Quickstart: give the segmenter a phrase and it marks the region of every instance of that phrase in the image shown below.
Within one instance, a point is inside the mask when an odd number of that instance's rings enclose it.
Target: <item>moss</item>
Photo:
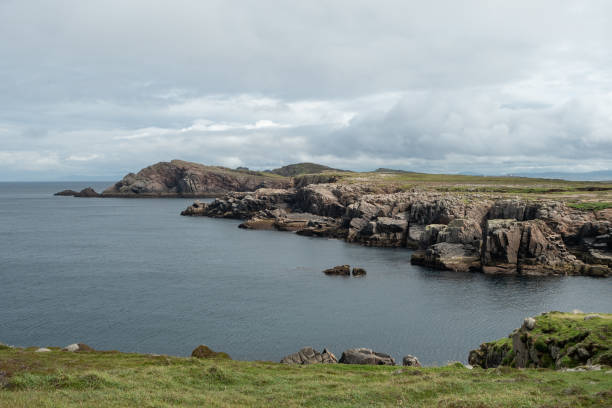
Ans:
[[[542,353],[548,353],[549,349],[548,345],[545,338],[540,336],[535,341],[534,346],[536,350]]]

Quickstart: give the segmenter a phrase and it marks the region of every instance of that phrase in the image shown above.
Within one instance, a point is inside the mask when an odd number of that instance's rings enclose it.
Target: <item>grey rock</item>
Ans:
[[[358,348],[354,349],[349,349],[344,351],[338,363],[349,364],[376,365],[395,365],[395,360],[390,355],[383,353],[375,352],[371,349],[365,348]]]
[[[302,365],[313,364],[333,364],[338,362],[334,354],[328,351],[326,348],[320,353],[311,347],[305,347],[300,350],[296,353],[291,354],[281,359],[280,363],[289,364],[298,364]]]
[[[417,367],[421,367],[421,365],[417,357],[411,355],[407,355],[403,357],[402,362],[403,366],[410,366]]]

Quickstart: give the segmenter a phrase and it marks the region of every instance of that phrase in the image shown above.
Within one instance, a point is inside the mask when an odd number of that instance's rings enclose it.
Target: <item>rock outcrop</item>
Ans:
[[[522,368],[528,367],[563,368],[597,364],[612,365],[612,314],[602,314],[592,318],[586,318],[592,315],[551,312],[532,318],[526,318],[520,328],[515,330],[506,338],[494,342],[484,343],[477,349],[470,351],[468,359],[470,364],[484,368],[496,367],[501,365]]]
[[[239,170],[234,170],[222,167],[210,166],[178,160],[173,160],[169,162],[161,162],[143,169],[136,174],[130,173],[114,185],[105,190],[101,195],[105,197],[206,197],[219,196],[231,192],[253,191],[259,188],[290,188],[293,182],[288,178],[251,171]]]
[[[389,355],[384,353],[374,352],[373,350],[366,348],[358,348],[354,349],[349,349],[344,351],[338,363],[347,364],[378,365],[395,365],[395,360]]]
[[[78,192],[73,190],[64,190],[54,194],[56,196],[63,196],[84,197],[100,197],[100,194],[95,191],[92,187],[88,187]]]
[[[325,349],[321,352],[316,351],[311,347],[305,347],[295,353],[288,355],[281,359],[280,363],[289,364],[298,364],[302,365],[313,364],[333,364],[338,362],[338,361],[334,354]]]
[[[196,202],[181,214],[242,219],[241,228],[291,231],[302,235],[338,238],[368,246],[409,248],[416,250],[412,256],[412,263],[442,269],[465,272],[476,271],[494,274],[555,275],[612,276],[612,211],[585,212],[570,208],[560,201],[509,199],[485,194],[473,193],[464,195],[417,190],[398,192],[389,187],[384,188],[367,184],[346,184],[328,183],[285,189],[259,189],[253,192],[231,193],[208,204]]]

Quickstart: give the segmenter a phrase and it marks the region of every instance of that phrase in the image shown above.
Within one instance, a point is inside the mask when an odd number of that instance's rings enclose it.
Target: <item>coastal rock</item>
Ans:
[[[350,271],[351,273],[350,266],[348,265],[339,265],[341,266],[336,266],[332,268],[327,269],[322,272],[326,274],[327,275],[349,276],[350,276]]]
[[[259,189],[253,192],[230,193],[206,205],[196,203],[184,211],[183,215],[198,215],[246,220],[239,227],[250,229],[275,229],[310,236],[339,238],[369,246],[411,248],[419,250],[412,255],[411,263],[442,269],[457,271],[480,271],[491,274],[555,275],[585,275],[603,277],[612,276],[612,251],[610,245],[612,233],[612,211],[587,213],[573,209],[560,202],[548,200],[494,199],[487,195],[471,194],[468,199],[457,194],[416,190],[398,192],[387,186],[383,188],[365,183],[349,184],[325,184],[300,186],[294,189]]]
[[[477,249],[469,245],[443,242],[429,246],[426,251],[415,252],[410,259],[412,264],[422,265],[432,267],[439,269],[463,272],[477,270],[480,268],[480,259]]]
[[[227,353],[221,352],[216,352],[204,345],[200,345],[192,351],[191,356],[195,358],[202,358],[209,359],[207,358],[228,359],[232,359]]]
[[[338,362],[334,354],[325,349],[320,353],[311,347],[305,347],[300,350],[296,353],[291,354],[281,359],[280,363],[289,364],[299,364],[303,365],[312,364],[333,364]]]
[[[365,348],[358,348],[354,349],[349,349],[344,351],[338,363],[347,364],[378,365],[395,365],[395,360],[390,355],[382,353],[375,352],[371,349]]]
[[[56,193],[53,195],[58,196],[75,196],[79,193],[78,192],[73,190],[68,189]]]
[[[49,352],[53,351],[48,348],[46,348],[42,347],[44,348],[39,348],[36,350],[34,351],[37,353],[41,353]]]
[[[521,327],[513,331],[508,338],[482,344],[479,349],[471,351],[468,358],[469,363],[484,368],[496,367],[501,365],[522,368],[528,367],[561,368],[587,364],[607,364],[612,362],[612,353],[610,353],[610,333],[612,329],[612,315],[601,315],[601,319],[593,319],[585,320],[579,316],[571,315],[558,312],[549,312],[536,317],[526,319]]]
[[[63,196],[84,197],[100,197],[100,193],[99,195],[93,188],[89,187],[88,187],[86,188],[85,188],[79,192],[77,192],[73,190],[64,190],[54,194],[56,196]]]
[[[361,276],[365,276],[367,273],[365,269],[357,267],[354,267],[352,270],[352,276],[356,277]]]
[[[417,357],[411,355],[407,355],[403,357],[402,362],[403,366],[421,367],[421,365]]]
[[[288,188],[292,186],[291,179],[258,172],[239,170],[234,170],[222,167],[210,166],[178,160],[173,160],[169,162],[161,162],[143,169],[136,174],[130,173],[114,185],[105,190],[102,195],[106,197],[130,197],[134,196],[143,197],[199,197],[216,196],[232,192],[253,191],[259,188]]]
[[[62,349],[62,351],[73,352],[88,352],[95,351],[93,348],[83,343],[75,343],[67,346]]]

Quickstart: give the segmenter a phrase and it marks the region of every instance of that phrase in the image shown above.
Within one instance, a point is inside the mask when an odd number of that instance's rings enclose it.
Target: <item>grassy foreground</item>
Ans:
[[[290,366],[276,363],[186,358],[105,352],[83,352],[73,353],[56,350],[45,353],[35,353],[33,349],[4,349],[0,350],[0,407],[120,407],[127,406],[150,407],[224,407],[247,406],[317,407],[394,406],[427,407],[551,407],[612,406],[612,373],[609,368],[601,371],[567,372],[547,370],[500,368],[487,370],[476,368],[469,370],[458,364],[445,367],[417,368],[342,365]]]

